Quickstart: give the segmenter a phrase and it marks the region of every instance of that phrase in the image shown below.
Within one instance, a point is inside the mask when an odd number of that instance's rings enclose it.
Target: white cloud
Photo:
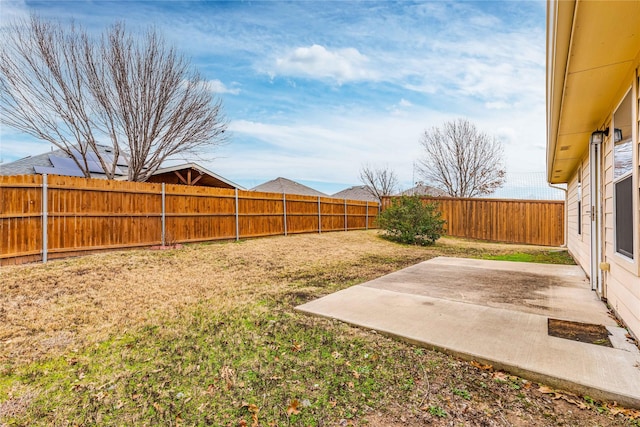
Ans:
[[[486,102],[485,104],[486,108],[494,110],[499,110],[506,109],[510,107],[510,104],[506,102],[502,101],[493,101],[491,102]]]
[[[254,185],[281,175],[300,180],[358,183],[357,173],[362,163],[389,164],[408,186],[412,181],[412,163],[420,154],[418,139],[423,130],[457,117],[465,117],[504,142],[508,172],[544,171],[545,117],[544,95],[545,61],[544,1],[515,4],[476,2],[338,2],[330,9],[320,2],[295,2],[284,5],[268,2],[243,2],[223,6],[215,1],[194,4],[179,14],[165,2],[122,2],[117,9],[98,2],[80,3],[72,9],[59,2],[37,3],[34,9],[45,16],[74,16],[89,27],[101,28],[103,24],[126,17],[130,23],[153,21],[179,49],[192,57],[208,80],[207,84],[215,93],[235,95],[224,99],[235,140],[212,154],[219,158],[211,164],[211,169],[235,181],[252,181]],[[26,151],[5,137],[5,162],[11,152]],[[17,11],[25,8],[22,2],[1,0],[4,14],[6,4],[14,4]],[[345,86],[350,82],[364,82],[368,84]]]
[[[377,79],[377,74],[368,68],[369,59],[354,48],[347,48],[331,51],[320,45],[315,44],[309,47],[299,47],[276,60],[274,74],[335,80],[340,84],[350,81],[373,80]]]
[[[231,83],[231,87],[227,87],[222,81],[215,79],[204,82],[208,90],[216,94],[223,94],[228,93],[233,95],[237,95],[241,92],[239,88],[237,83]]]
[[[359,182],[358,175],[361,164],[386,165],[397,172],[404,188],[409,188],[414,180],[413,163],[420,155],[419,137],[426,126],[432,123],[436,125],[451,117],[423,108],[416,108],[401,116],[390,115],[383,112],[371,112],[341,115],[330,114],[289,124],[276,124],[247,121],[235,121],[231,125],[235,141],[220,151],[220,155],[226,159],[211,163],[211,169],[230,179],[255,185],[278,176],[299,180],[338,182],[356,186]]]

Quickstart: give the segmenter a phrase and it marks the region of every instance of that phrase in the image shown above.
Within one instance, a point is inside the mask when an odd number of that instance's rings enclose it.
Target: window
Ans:
[[[580,235],[582,234],[582,196],[582,185],[581,181],[582,177],[582,171],[580,168],[578,171],[577,195],[577,216],[578,220],[577,227],[577,234]]]
[[[614,169],[613,173],[614,191],[614,210],[615,244],[616,252],[630,258],[634,257],[633,239],[634,235],[633,210],[632,166],[633,162],[632,155],[632,98],[630,90],[614,114],[613,123],[614,127],[613,138],[613,151]]]

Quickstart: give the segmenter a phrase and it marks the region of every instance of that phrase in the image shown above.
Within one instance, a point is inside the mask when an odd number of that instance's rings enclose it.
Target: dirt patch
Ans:
[[[605,326],[578,322],[574,322],[549,318],[548,321],[548,335],[555,337],[604,346],[614,348],[609,339],[610,334]]]

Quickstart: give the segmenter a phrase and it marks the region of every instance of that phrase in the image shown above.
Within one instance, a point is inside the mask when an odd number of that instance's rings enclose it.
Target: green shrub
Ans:
[[[386,235],[389,239],[404,243],[422,245],[431,245],[445,232],[444,227],[445,221],[441,219],[441,214],[436,203],[424,203],[419,196],[401,196],[403,197],[391,199],[392,204],[379,214],[378,223],[379,227],[385,231]]]

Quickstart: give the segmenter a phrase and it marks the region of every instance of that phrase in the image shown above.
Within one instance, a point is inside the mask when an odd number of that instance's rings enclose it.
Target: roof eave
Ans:
[[[575,11],[578,3],[574,0],[570,1],[549,0],[547,4],[547,42],[546,89],[547,119],[547,180],[551,183],[561,183],[565,181],[554,179],[553,174],[558,132],[568,64],[568,56],[572,39]]]

